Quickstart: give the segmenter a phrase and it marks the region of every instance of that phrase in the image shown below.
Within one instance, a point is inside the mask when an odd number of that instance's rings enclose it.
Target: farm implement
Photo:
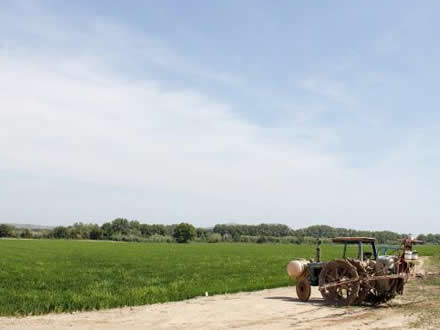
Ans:
[[[309,300],[311,293],[311,286],[318,286],[322,296],[326,302],[338,305],[366,304],[377,305],[393,299],[398,294],[403,294],[404,288],[415,266],[415,262],[418,258],[417,252],[413,250],[414,245],[424,243],[410,238],[403,240],[401,247],[396,255],[378,255],[375,238],[359,237],[342,237],[333,239],[334,243],[344,244],[342,258],[326,262],[321,262],[321,242],[318,241],[316,261],[300,259],[291,261],[287,266],[287,271],[290,277],[296,278],[296,290],[298,298],[305,302]],[[348,255],[355,249],[357,256],[352,257]]]

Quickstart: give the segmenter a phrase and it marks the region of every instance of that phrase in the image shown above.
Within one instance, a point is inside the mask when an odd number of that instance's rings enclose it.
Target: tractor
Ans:
[[[343,250],[341,259],[337,259],[327,262],[321,262],[321,241],[318,240],[316,261],[300,259],[291,261],[287,266],[287,271],[290,277],[296,278],[296,290],[298,298],[303,302],[307,302],[311,295],[311,286],[318,286],[322,296],[326,302],[338,305],[366,304],[375,305],[383,303],[392,299],[398,294],[403,294],[404,286],[408,280],[418,255],[413,249],[414,244],[423,244],[423,242],[410,238],[403,240],[400,255],[378,255],[375,239],[366,237],[341,237],[332,239],[333,243],[343,244]]]

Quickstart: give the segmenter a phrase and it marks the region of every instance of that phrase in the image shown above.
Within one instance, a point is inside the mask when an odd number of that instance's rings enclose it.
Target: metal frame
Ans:
[[[319,287],[325,289],[327,288],[345,285],[346,284],[353,283],[358,281],[362,283],[363,283],[380,280],[389,279],[404,279],[404,280],[408,279],[409,275],[406,273],[398,273],[400,274],[386,275],[376,276],[372,276],[362,279],[357,278],[349,280],[333,282]]]
[[[342,258],[345,259],[347,259],[347,246],[357,244],[358,246],[358,259],[363,261],[365,260],[364,255],[363,243],[364,244],[371,244],[372,247],[374,260],[378,260],[377,259],[378,256],[375,242],[369,242],[365,243],[361,241],[347,241],[343,243],[344,245],[343,254]]]

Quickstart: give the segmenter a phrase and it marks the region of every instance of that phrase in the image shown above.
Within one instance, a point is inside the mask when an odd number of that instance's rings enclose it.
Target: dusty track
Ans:
[[[209,297],[202,297],[186,301],[92,312],[84,312],[69,314],[53,314],[42,316],[19,318],[0,318],[0,329],[155,329],[225,329],[229,328],[240,329],[313,329],[321,328],[332,329],[359,329],[388,328],[401,329],[410,320],[404,314],[389,307],[371,308],[352,307],[348,308],[339,308],[325,305],[322,300],[318,291],[314,288],[311,301],[307,303],[303,303],[297,300],[293,287],[287,288],[272,289],[249,293],[242,293]]]

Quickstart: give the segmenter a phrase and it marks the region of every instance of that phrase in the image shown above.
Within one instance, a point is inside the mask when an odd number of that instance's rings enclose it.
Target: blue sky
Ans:
[[[437,12],[440,6],[437,2],[394,1],[366,3],[341,2],[193,1],[93,1],[1,1],[0,9],[0,221],[48,224],[69,224],[75,221],[102,222],[120,216],[151,222],[175,223],[184,219],[202,227],[221,222],[255,223],[266,222],[285,223],[295,228],[317,223],[366,229],[388,229],[409,232],[440,232],[438,221],[439,153],[437,146],[439,122],[437,82],[440,73]]]

